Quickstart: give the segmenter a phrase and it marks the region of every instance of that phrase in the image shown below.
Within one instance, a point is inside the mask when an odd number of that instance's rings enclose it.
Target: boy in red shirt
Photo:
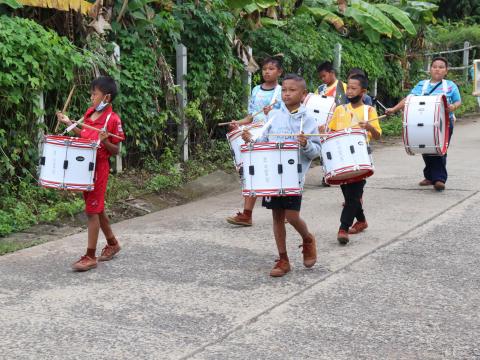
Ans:
[[[107,261],[112,259],[121,249],[119,244],[110,226],[108,217],[105,212],[104,202],[110,168],[109,163],[109,157],[119,153],[119,143],[125,139],[120,118],[113,110],[111,104],[118,93],[115,81],[109,76],[100,76],[91,82],[91,96],[92,106],[88,108],[84,116],[84,123],[102,130],[99,132],[91,129],[74,127],[73,131],[78,137],[100,141],[97,150],[95,172],[95,186],[93,191],[83,193],[85,204],[85,209],[88,219],[88,242],[86,254],[73,264],[72,268],[77,271],[87,271],[97,266],[96,249],[100,228],[104,234],[107,242],[97,261]],[[59,121],[69,126],[73,124],[67,116],[61,113],[56,113]],[[107,135],[112,134],[119,136],[123,140]]]

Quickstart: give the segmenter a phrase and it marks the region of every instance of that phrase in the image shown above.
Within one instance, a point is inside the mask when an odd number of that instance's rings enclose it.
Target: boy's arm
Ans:
[[[320,155],[320,151],[321,147],[320,142],[320,138],[317,136],[310,136],[312,137],[307,137],[305,146],[300,146],[300,151],[304,153],[304,154],[308,159],[312,160]],[[317,125],[316,121],[311,117],[308,122],[308,126],[303,127],[307,133],[313,133],[317,131]]]
[[[365,122],[365,129],[370,132],[371,135],[373,139],[378,140],[380,139],[382,131],[379,122],[377,113],[375,109],[376,108],[370,107],[368,113],[368,118],[369,122]],[[370,118],[371,119],[377,119],[375,120],[374,120],[370,122]]]

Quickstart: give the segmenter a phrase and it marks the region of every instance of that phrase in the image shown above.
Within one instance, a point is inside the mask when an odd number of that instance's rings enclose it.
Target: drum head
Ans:
[[[367,178],[373,175],[374,171],[371,169],[358,169],[360,170],[349,171],[344,173],[338,174],[327,174],[325,177],[325,182],[330,185],[339,185],[357,182]]]

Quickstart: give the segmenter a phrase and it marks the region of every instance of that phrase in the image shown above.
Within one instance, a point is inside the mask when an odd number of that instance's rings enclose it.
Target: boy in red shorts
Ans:
[[[88,241],[86,254],[71,266],[74,271],[87,271],[97,266],[96,248],[100,229],[104,233],[107,243],[97,261],[107,261],[112,259],[121,249],[119,244],[110,226],[108,217],[105,212],[104,202],[110,168],[109,163],[110,156],[119,154],[119,143],[124,140],[124,135],[120,118],[113,110],[111,104],[118,93],[115,81],[110,77],[102,75],[91,82],[91,97],[92,105],[86,112],[84,116],[84,123],[102,130],[99,132],[91,129],[74,127],[73,131],[78,137],[100,141],[97,150],[95,172],[95,186],[93,191],[83,193],[85,204],[85,209],[88,219]],[[69,118],[61,113],[56,113],[59,121],[69,126],[73,124]],[[109,134],[117,135],[123,140],[110,136]]]

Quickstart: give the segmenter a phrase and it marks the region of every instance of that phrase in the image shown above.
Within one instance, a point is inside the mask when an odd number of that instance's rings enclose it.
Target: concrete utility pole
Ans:
[[[334,49],[334,61],[333,66],[339,76],[341,69],[341,58],[342,46],[340,43],[336,43]]]
[[[184,162],[188,160],[189,147],[188,146],[188,127],[185,116],[185,108],[187,104],[187,84],[186,80],[187,70],[187,48],[182,44],[178,44],[176,47],[176,72],[177,84],[179,87],[179,92],[177,93],[177,97],[179,106],[178,110],[180,119],[178,130],[177,142],[179,147],[182,161]]]

